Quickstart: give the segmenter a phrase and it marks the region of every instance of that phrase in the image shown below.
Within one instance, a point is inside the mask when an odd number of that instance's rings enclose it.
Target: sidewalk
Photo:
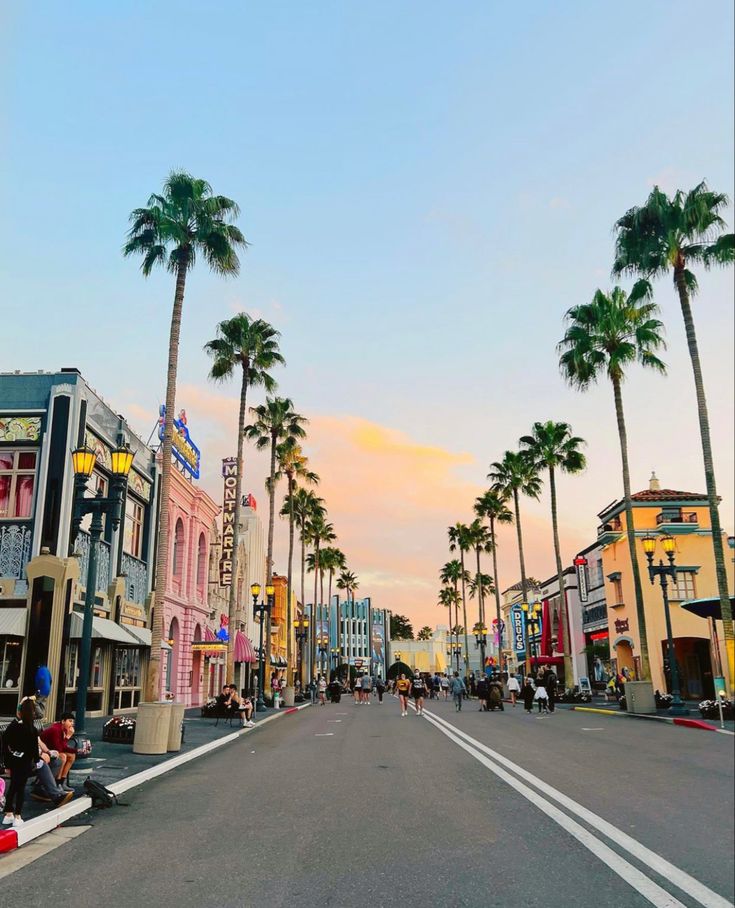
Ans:
[[[201,749],[202,754],[241,735],[255,732],[265,721],[293,712],[301,707],[262,710],[253,716],[255,727],[243,730],[236,722],[232,726],[222,721],[215,727],[215,719],[202,718],[199,706],[185,711],[183,743],[180,752],[157,755],[134,754],[131,745],[102,742],[102,727],[110,717],[88,719],[86,731],[92,741],[92,756],[76,763],[70,773],[69,784],[75,788],[75,798],[64,807],[56,810],[48,803],[34,800],[30,795],[31,783],[29,783],[23,811],[25,825],[21,827],[18,845],[74,817],[80,816],[79,822],[85,822],[81,815],[92,806],[83,791],[83,782],[89,776],[119,793],[132,785],[125,784],[132,776],[141,777],[134,785],[147,781],[147,775],[157,775],[156,768],[163,772],[169,769],[162,764],[172,763],[171,768],[187,761],[186,755]],[[0,853],[18,846],[3,842],[4,826],[0,832]],[[192,754],[194,759],[201,754]]]

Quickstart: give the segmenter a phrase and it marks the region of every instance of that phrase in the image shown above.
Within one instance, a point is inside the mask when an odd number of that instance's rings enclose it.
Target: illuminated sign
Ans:
[[[227,587],[232,584],[233,563],[234,555],[234,534],[236,510],[237,464],[237,457],[223,458],[222,465],[222,473],[224,485],[222,549],[220,564],[220,586]]]
[[[588,561],[584,556],[580,555],[574,559],[574,564],[577,576],[579,598],[582,603],[586,603],[589,597],[588,592]]]
[[[173,457],[192,478],[199,479],[200,475],[200,465],[201,455],[199,450],[190,438],[185,410],[181,410],[178,418],[174,418],[173,423],[172,450]],[[166,406],[161,404],[159,412],[159,427],[158,434],[159,438],[163,443],[166,415]]]
[[[514,653],[525,652],[526,645],[525,640],[525,625],[523,612],[520,606],[516,605],[511,608],[510,613],[512,641],[512,646]]]

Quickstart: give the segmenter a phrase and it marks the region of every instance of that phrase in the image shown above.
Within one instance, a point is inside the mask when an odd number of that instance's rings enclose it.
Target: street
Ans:
[[[397,700],[386,696],[384,703],[356,707],[351,699],[294,713],[125,796],[130,806],[93,814],[91,830],[13,874],[3,885],[33,906],[53,902],[110,908],[140,904],[218,906],[438,905],[443,906],[724,906],[733,900],[733,737],[620,718],[609,718],[559,709],[549,717],[528,716],[519,707],[492,714],[480,713],[472,700],[457,714],[451,702],[427,701],[426,717],[400,717]]]

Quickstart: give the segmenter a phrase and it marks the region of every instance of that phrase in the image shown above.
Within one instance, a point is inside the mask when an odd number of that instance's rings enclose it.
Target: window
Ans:
[[[140,686],[140,650],[136,648],[125,647],[116,649],[115,654],[115,688],[132,688]]]
[[[207,542],[204,533],[201,533],[199,538],[198,547],[198,555],[196,581],[198,589],[201,593],[205,589],[207,570]],[[238,596],[240,596],[242,591],[238,589]],[[239,587],[242,586],[240,582]]]
[[[125,507],[125,523],[123,549],[126,553],[140,560],[142,551],[143,524],[144,520],[144,510],[143,506],[134,501],[132,498],[128,497]]]
[[[676,583],[671,584],[670,599],[680,601],[696,598],[695,581],[695,573],[692,571],[678,571]]]
[[[89,689],[99,689],[103,688],[104,672],[104,652],[101,645],[92,645],[90,655]],[[69,643],[66,656],[65,677],[65,688],[72,689],[77,688],[77,683],[79,671],[79,643],[75,641]]]
[[[180,576],[183,571],[184,543],[184,528],[182,520],[179,518],[176,523],[175,530],[173,556],[173,575]]]
[[[16,690],[20,687],[20,669],[23,641],[16,637],[0,636],[0,681],[3,689]]]
[[[26,519],[31,517],[37,460],[37,451],[9,450],[2,450],[0,454],[0,519]]]
[[[596,586],[604,586],[604,571],[602,558],[596,562]]]
[[[623,597],[622,584],[621,579],[616,577],[612,582],[613,588],[613,605],[623,604]]]

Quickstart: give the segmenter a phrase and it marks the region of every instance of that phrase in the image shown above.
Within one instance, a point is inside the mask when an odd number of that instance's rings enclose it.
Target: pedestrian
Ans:
[[[361,690],[363,702],[367,705],[370,705],[370,696],[372,689],[372,678],[369,673],[363,674]]]
[[[6,812],[2,822],[3,826],[19,827],[23,825],[22,810],[25,797],[25,789],[27,781],[39,761],[39,742],[38,733],[34,725],[35,713],[35,697],[23,700],[16,718],[8,725],[3,734],[3,760],[6,767],[10,769],[11,776],[6,798]]]
[[[324,676],[320,676],[318,683],[318,687],[319,701],[320,705],[326,705],[326,698],[327,684],[326,680]]]
[[[525,711],[530,714],[532,712],[532,708],[535,691],[533,680],[531,676],[527,676],[524,681],[521,691],[521,695],[523,699]]]
[[[488,679],[485,677],[480,677],[477,682],[476,688],[479,701],[479,711],[485,711],[488,707],[487,701],[488,687]]]
[[[408,699],[411,683],[406,677],[405,673],[402,673],[396,683],[396,689],[398,694],[401,711],[401,717],[405,717],[407,715],[408,703]]]
[[[466,686],[463,680],[459,676],[458,671],[455,671],[449,685],[455,704],[456,711],[461,711],[462,707],[462,699],[466,692]]]
[[[542,681],[537,681],[534,696],[534,700],[537,704],[539,714],[548,714],[548,695],[545,687]]]
[[[558,682],[557,676],[551,667],[549,667],[544,677],[544,686],[547,692],[548,704],[549,713],[554,713],[555,709],[555,704]]]
[[[416,708],[416,715],[419,716],[423,715],[424,702],[426,691],[426,683],[420,672],[417,669],[411,682],[411,694],[414,700]]]
[[[508,678],[507,684],[512,706],[516,707],[516,699],[521,690],[521,687],[517,677],[515,674],[510,674]]]
[[[475,677],[474,672],[470,672],[468,682],[469,693],[470,697],[474,697],[476,694],[476,681]]]
[[[441,675],[440,685],[444,700],[448,700],[449,694],[450,682],[446,672]]]
[[[381,705],[383,701],[383,697],[385,690],[385,684],[382,678],[378,677],[376,684],[376,690],[378,697],[378,701]]]

